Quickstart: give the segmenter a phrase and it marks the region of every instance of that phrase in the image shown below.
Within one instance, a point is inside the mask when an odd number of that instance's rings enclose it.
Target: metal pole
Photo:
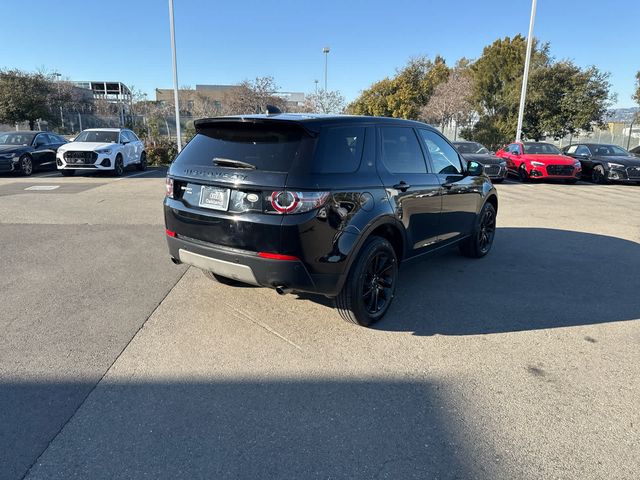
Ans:
[[[82,118],[80,112],[78,112],[79,129],[80,132],[82,132]]]
[[[324,82],[324,88],[325,94],[327,91],[327,81],[328,61],[328,53],[330,52],[330,48],[329,47],[325,47],[323,48],[323,52],[325,55],[325,63]]]
[[[635,122],[635,116],[629,127],[629,132],[626,149],[629,150],[631,138],[633,131],[633,126]]]
[[[532,5],[529,29],[527,41],[526,54],[523,78],[520,101],[516,137],[516,143],[521,141],[523,117],[526,97],[526,93],[528,80],[530,60],[533,40],[533,33],[536,10],[536,6],[537,0],[532,0]]]
[[[173,0],[169,0],[170,29],[173,71],[174,89],[175,117],[177,146],[178,152],[180,152],[182,147],[181,140],[180,118],[179,113],[178,84],[176,50],[175,42],[174,11]]]

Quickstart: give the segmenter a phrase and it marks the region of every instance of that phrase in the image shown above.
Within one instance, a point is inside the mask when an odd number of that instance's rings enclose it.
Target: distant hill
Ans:
[[[630,108],[623,108],[613,109],[609,111],[606,117],[605,121],[612,122],[618,122],[631,123],[634,117],[640,109],[640,108],[636,107]]]

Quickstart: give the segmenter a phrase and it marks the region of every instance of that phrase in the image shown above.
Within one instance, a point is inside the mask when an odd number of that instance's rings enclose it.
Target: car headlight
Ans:
[[[500,167],[506,167],[507,163],[506,161],[503,161],[499,163]]]
[[[17,154],[13,153],[10,153],[6,154],[2,154],[1,153],[0,158],[10,159],[12,158]]]
[[[625,168],[625,166],[621,164],[609,162],[607,162],[608,167],[611,168],[621,168],[621,169]]]
[[[531,163],[533,166],[540,167],[545,166],[545,163],[536,161],[532,161]]]
[[[577,160],[574,164],[574,167],[577,168],[581,168],[581,163],[578,161]]]
[[[99,149],[101,150],[96,150],[97,153],[102,154],[109,155],[113,152],[112,151],[111,149]]]

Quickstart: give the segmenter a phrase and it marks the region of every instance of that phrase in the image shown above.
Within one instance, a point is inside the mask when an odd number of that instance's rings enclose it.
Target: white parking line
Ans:
[[[59,188],[59,185],[33,185],[35,186],[31,186],[24,189],[26,191],[50,191]]]
[[[116,181],[123,180],[123,179],[136,177],[144,175],[153,172],[153,170],[150,170],[141,172],[131,175],[126,175],[118,178],[113,181]]]

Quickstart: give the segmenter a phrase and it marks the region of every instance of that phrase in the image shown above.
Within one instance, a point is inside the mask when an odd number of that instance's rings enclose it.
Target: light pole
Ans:
[[[57,72],[53,72],[53,75],[58,79],[56,80],[59,99],[58,99],[60,102],[60,81],[61,73]],[[64,132],[64,121],[62,104],[60,104],[59,107],[60,111],[61,127]]]
[[[170,31],[172,56],[172,62],[174,86],[175,119],[176,128],[177,146],[178,152],[180,152],[182,147],[181,142],[181,135],[179,109],[178,88],[177,64],[176,53],[175,38],[174,15],[174,11],[173,0],[169,0]]]
[[[319,80],[315,79],[314,81],[315,85],[315,93],[317,96],[318,92],[318,86]]]
[[[325,94],[327,91],[327,80],[328,60],[328,55],[330,51],[330,47],[325,47],[323,48],[323,52],[325,55],[325,61],[324,82],[324,88]]]
[[[537,0],[532,0],[532,5],[529,29],[527,41],[526,54],[523,78],[520,101],[516,137],[516,142],[521,142],[522,128],[524,110],[529,71],[529,67],[532,47],[533,39],[533,32],[536,10],[536,6]]]

